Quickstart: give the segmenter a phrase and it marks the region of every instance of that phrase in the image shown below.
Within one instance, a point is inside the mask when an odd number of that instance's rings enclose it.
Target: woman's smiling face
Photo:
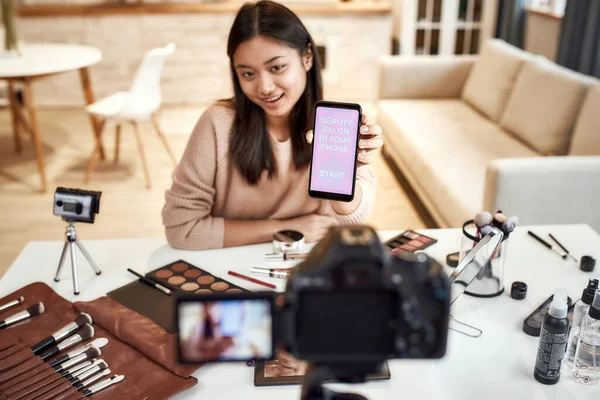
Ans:
[[[310,50],[306,56],[301,56],[297,50],[280,43],[273,39],[259,35],[242,43],[237,48],[233,56],[233,65],[242,90],[249,99],[263,109],[268,117],[287,117],[304,92],[306,84],[306,74],[312,66],[312,56]]]

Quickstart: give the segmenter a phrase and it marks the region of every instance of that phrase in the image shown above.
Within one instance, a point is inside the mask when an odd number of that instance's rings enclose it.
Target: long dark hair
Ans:
[[[254,185],[258,182],[264,169],[268,171],[268,176],[272,177],[276,171],[274,156],[269,139],[264,111],[247,97],[242,90],[233,63],[233,54],[240,44],[258,35],[263,35],[274,39],[297,50],[301,57],[307,54],[309,47],[312,51],[313,61],[312,67],[307,73],[305,90],[291,111],[289,125],[290,130],[293,161],[297,170],[304,167],[310,163],[310,145],[306,142],[305,134],[312,126],[314,115],[314,107],[317,101],[322,99],[322,88],[320,64],[314,41],[298,17],[290,10],[281,4],[266,0],[253,3],[247,3],[242,6],[234,21],[228,38],[227,53],[229,57],[235,97],[227,101],[236,109],[230,144],[230,149],[234,164],[249,184]]]

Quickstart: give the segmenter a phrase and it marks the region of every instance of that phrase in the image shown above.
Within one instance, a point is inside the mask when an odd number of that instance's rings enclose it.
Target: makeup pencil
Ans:
[[[264,255],[267,260],[275,261],[279,261],[298,260],[305,259],[308,257],[308,253],[268,253]]]
[[[172,295],[173,291],[160,284],[149,279],[133,270],[129,268],[127,270],[138,277],[140,281],[144,282],[148,285],[153,287],[168,295]]]
[[[280,269],[272,269],[256,267],[252,267],[250,272],[259,275],[277,278],[287,279],[288,278],[290,274],[288,271],[284,271]]]
[[[233,271],[228,271],[228,274],[248,281],[264,286],[268,287],[272,289],[276,289],[276,285],[269,283],[250,277],[243,275]]]

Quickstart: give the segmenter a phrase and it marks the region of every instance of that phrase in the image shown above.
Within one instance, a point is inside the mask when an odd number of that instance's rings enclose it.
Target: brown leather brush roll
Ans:
[[[54,370],[48,366],[48,364],[44,363],[33,369],[19,376],[12,379],[4,384],[0,388],[5,394],[10,395],[20,391],[28,387],[30,387],[44,379],[45,379],[55,374]],[[13,384],[9,386],[10,382],[14,382]]]
[[[70,388],[64,392],[53,398],[53,400],[65,400],[69,399],[73,400],[78,399],[85,399],[85,396],[84,396],[79,392],[72,387]]]
[[[0,301],[7,300],[22,296],[26,299],[22,306],[26,308],[38,302],[43,302],[46,310],[43,314],[22,322],[0,331],[0,343],[6,338],[14,337],[28,349],[74,320],[84,311],[92,317],[95,331],[94,338],[108,338],[108,344],[101,349],[101,358],[106,362],[113,373],[126,376],[123,381],[93,395],[94,400],[167,399],[195,385],[198,380],[190,375],[201,365],[182,365],[177,362],[176,335],[168,332],[148,318],[107,297],[102,297],[91,302],[77,302],[73,304],[56,293],[46,284],[38,282],[23,287]],[[0,385],[41,365],[42,361],[38,355],[0,374]],[[73,398],[84,398],[80,393],[73,393]],[[32,385],[37,387],[41,380]],[[39,397],[43,393],[35,393]]]
[[[40,357],[34,357],[15,367],[0,374],[0,385],[38,366],[42,364],[43,362]]]
[[[55,387],[62,383],[61,379],[59,374],[54,374],[31,386],[9,395],[7,399],[12,400],[36,399],[40,396]]]
[[[67,381],[67,386],[62,385],[55,388],[42,397],[40,397],[40,400],[56,400],[65,399],[70,396],[79,393],[73,386],[69,385]]]
[[[34,355],[30,348],[26,347],[15,353],[0,361],[0,372],[3,372],[15,367],[29,359],[34,357]]]
[[[50,390],[42,394],[35,397],[27,397],[22,400],[49,400],[65,392],[70,388],[73,388],[71,384],[63,378],[59,378],[61,383]]]
[[[4,350],[13,346],[19,344],[18,340],[13,336],[9,334],[3,334],[5,335],[0,335],[0,351]]]
[[[25,348],[26,346],[21,343],[17,343],[1,351],[0,352],[0,362],[9,356],[10,356]]]
[[[60,400],[78,400],[85,399],[85,395],[84,397],[80,392],[76,392],[78,393],[72,394],[66,398]]]

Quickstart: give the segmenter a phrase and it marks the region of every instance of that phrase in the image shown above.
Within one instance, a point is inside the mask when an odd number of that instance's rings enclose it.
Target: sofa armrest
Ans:
[[[586,223],[600,233],[600,213],[598,209],[600,202],[600,156],[558,156],[549,157],[502,159],[493,161],[487,168],[484,198],[484,209],[492,212],[500,209],[507,215],[517,215],[521,224],[557,224]]]
[[[378,99],[411,98],[459,98],[471,68],[478,56],[444,57],[433,57],[385,56],[379,59],[379,78]]]

